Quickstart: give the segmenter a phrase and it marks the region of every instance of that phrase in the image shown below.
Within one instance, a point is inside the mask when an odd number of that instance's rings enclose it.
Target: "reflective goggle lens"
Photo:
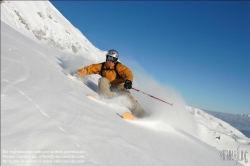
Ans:
[[[107,57],[107,61],[110,61],[115,62],[116,60],[117,59],[113,57],[108,55]]]

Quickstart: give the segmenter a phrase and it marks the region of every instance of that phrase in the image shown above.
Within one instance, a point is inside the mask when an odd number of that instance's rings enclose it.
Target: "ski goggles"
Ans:
[[[106,60],[107,61],[116,62],[117,60],[117,58],[107,55]]]

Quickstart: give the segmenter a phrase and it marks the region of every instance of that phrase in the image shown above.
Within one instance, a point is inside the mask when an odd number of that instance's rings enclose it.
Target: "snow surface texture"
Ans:
[[[6,23],[15,29],[21,32],[27,36],[33,39],[37,39],[43,42],[56,47],[62,50],[69,50],[77,54],[84,54],[86,58],[90,58],[96,60],[100,59],[99,55],[101,51],[92,45],[87,38],[66,19],[62,16],[58,10],[49,2],[38,2],[34,1],[22,2],[5,1],[1,6],[1,19]]]
[[[240,131],[249,138],[250,138],[250,115],[248,114],[233,114],[218,112],[203,110],[210,114],[228,123],[233,126]]]
[[[178,166],[187,165],[233,165],[237,164],[250,165],[244,161],[229,161],[221,158],[221,150],[249,151],[250,139],[229,124],[208,114],[201,110],[187,106],[181,96],[173,90],[162,86],[143,72],[139,67],[134,71],[135,75],[134,87],[170,102],[175,102],[173,107],[136,92],[130,91],[146,110],[150,114],[150,118],[133,121],[124,121],[117,114],[128,110],[121,104],[126,105],[126,99],[122,97],[109,101],[109,104],[96,102],[86,97],[87,94],[97,95],[98,90],[97,83],[99,76],[93,75],[78,79],[65,74],[76,70],[81,67],[96,62],[102,62],[105,58],[105,51],[101,51],[96,48],[53,7],[50,2],[19,2],[5,1],[1,6],[1,121],[1,165],[60,165],[64,162],[68,162],[68,165],[113,165],[148,166],[155,165],[159,166],[172,165]],[[53,38],[54,43],[61,43],[58,41],[70,40],[78,41],[80,48],[76,53],[72,47],[73,41],[68,45],[63,45],[63,49],[49,42],[49,38]],[[37,33],[33,33],[34,29],[41,30],[44,25],[48,27],[50,34],[44,39],[37,37]],[[72,36],[70,37],[61,31],[65,28]],[[245,156],[249,161],[249,152]]]

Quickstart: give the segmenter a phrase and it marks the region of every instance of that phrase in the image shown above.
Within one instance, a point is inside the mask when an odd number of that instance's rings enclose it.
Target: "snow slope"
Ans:
[[[152,117],[131,122],[123,121],[117,114],[128,110],[124,107],[116,106],[126,102],[125,98],[118,98],[108,104],[98,103],[87,98],[87,94],[96,94],[98,76],[88,76],[80,80],[65,75],[65,73],[94,62],[99,62],[104,59],[105,51],[100,51],[89,42],[84,42],[85,37],[77,30],[48,2],[13,2],[5,1],[1,6],[1,116],[1,165],[60,165],[64,162],[68,162],[68,165],[119,165],[160,165],[235,165],[236,161],[221,160],[221,150],[239,150],[249,151],[250,140],[237,130],[228,124],[198,109],[187,106],[178,94],[173,90],[163,87],[148,76],[135,70],[136,77],[134,86],[138,86],[142,90],[176,104],[172,107],[141,94],[135,92],[131,92]],[[72,43],[63,49],[54,44],[47,42],[52,38],[55,43],[64,40],[74,40],[79,42],[81,47],[89,51],[80,50],[73,52]],[[45,24],[51,32],[46,39],[39,39],[32,30],[42,28]],[[44,14],[44,20],[37,21],[39,17],[38,11],[45,13],[50,10],[49,14]],[[19,15],[25,20],[27,24],[23,24],[14,10],[19,11]],[[70,37],[59,31],[65,28],[72,36]],[[240,161],[244,165],[249,164],[244,161]],[[147,83],[142,84],[146,77]],[[30,29],[24,28],[29,25]],[[155,89],[149,88],[152,85]],[[56,159],[52,157],[60,156]],[[53,18],[54,22],[49,19]]]
[[[210,114],[228,123],[233,126],[240,131],[249,138],[250,138],[250,115],[248,114],[234,114],[218,112],[213,111],[203,110]]]
[[[229,165],[225,161],[221,161],[218,151],[195,138],[177,131],[172,126],[161,121],[142,120],[134,123],[126,122],[116,115],[116,110],[107,105],[99,104],[87,98],[85,94],[94,93],[84,84],[68,77],[61,71],[60,62],[54,55],[61,54],[55,49],[38,45],[29,39],[2,23],[1,26],[2,45],[1,60],[1,108],[2,112],[1,121],[1,134],[2,144],[1,148],[3,152],[18,151],[25,151],[24,155],[28,155],[30,151],[78,151],[82,151],[81,155],[85,165],[144,165],[198,165]],[[2,154],[2,165],[10,165],[10,160],[3,162],[6,158],[7,154]],[[37,162],[30,165],[43,165]],[[42,162],[46,161],[47,158],[43,158]],[[38,154],[34,160],[38,158],[40,154]],[[21,161],[16,159],[17,163]]]
[[[102,59],[102,56],[98,56],[104,54],[102,51],[93,46],[87,38],[66,19],[62,16],[58,10],[48,1],[22,1],[24,2],[16,1],[5,1],[1,6],[1,18],[4,22],[32,39],[37,39],[43,42],[56,47],[62,50],[66,50],[73,53],[78,54],[85,54],[85,58],[90,58],[96,61]]]

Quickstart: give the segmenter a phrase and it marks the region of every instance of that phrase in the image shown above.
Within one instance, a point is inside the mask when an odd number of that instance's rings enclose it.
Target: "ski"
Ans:
[[[125,120],[134,120],[137,118],[129,112],[125,112],[121,115],[118,113],[116,113],[118,116]],[[89,94],[86,96],[90,99],[103,104],[108,104],[108,103],[100,101],[101,100],[96,99],[96,97],[90,94]]]

